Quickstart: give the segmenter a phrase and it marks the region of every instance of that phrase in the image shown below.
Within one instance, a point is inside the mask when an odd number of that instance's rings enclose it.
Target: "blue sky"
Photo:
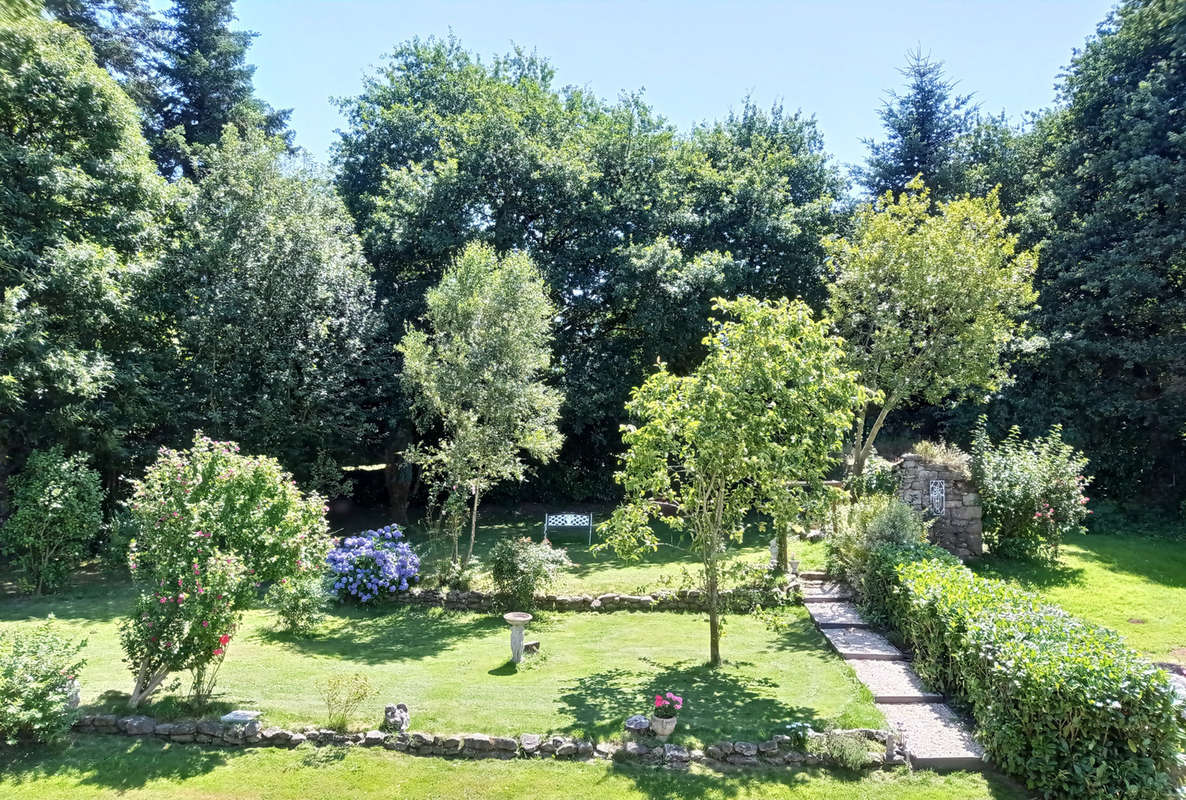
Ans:
[[[505,0],[499,2],[340,0],[238,0],[239,27],[260,33],[251,51],[258,95],[278,107],[291,107],[298,143],[323,161],[342,121],[329,98],[358,93],[363,75],[400,41],[416,36],[456,34],[467,48],[486,56],[507,51],[513,43],[537,50],[554,64],[558,83],[587,86],[605,98],[640,88],[653,107],[680,128],[723,116],[749,93],[763,107],[776,100],[816,116],[828,149],[842,164],[863,161],[862,137],[880,136],[878,112],[885,90],[900,86],[898,71],[908,50],[917,47],[946,63],[947,71],[989,112],[1005,111],[1013,117],[1052,104],[1057,75],[1112,7],[1112,0],[948,0],[745,2],[650,1],[592,2]]]

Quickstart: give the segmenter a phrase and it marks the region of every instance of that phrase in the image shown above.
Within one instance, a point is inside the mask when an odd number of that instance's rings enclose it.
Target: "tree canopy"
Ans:
[[[606,534],[605,546],[628,558],[659,544],[650,522],[659,514],[658,500],[674,506],[673,526],[687,532],[703,564],[703,584],[710,616],[710,663],[720,664],[720,564],[728,543],[740,538],[750,512],[782,509],[809,488],[819,489],[851,426],[854,412],[868,397],[846,365],[842,341],[828,334],[826,322],[816,320],[804,301],[761,301],[743,296],[733,301],[717,301],[713,308],[729,319],[711,321],[711,332],[705,339],[706,358],[686,376],[676,376],[663,364],[634,391],[626,409],[634,423],[624,427],[625,454],[617,478],[626,498],[602,527]]]

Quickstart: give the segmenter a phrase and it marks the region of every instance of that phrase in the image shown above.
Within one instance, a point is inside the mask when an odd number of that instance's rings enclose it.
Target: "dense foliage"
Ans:
[[[333,588],[340,599],[351,599],[364,604],[378,602],[397,592],[405,591],[419,579],[420,559],[412,550],[401,529],[392,524],[380,529],[369,530],[341,539],[329,553],[327,559]]]
[[[984,539],[993,553],[1010,557],[1057,559],[1059,544],[1068,535],[1085,533],[1084,522],[1091,511],[1087,509],[1088,497],[1083,493],[1091,479],[1083,474],[1088,459],[1062,440],[1060,425],[1041,437],[1024,440],[1015,426],[1001,442],[993,444],[982,422],[975,435],[971,460],[972,476],[981,496],[984,518]]]
[[[602,527],[607,535],[605,545],[626,558],[657,546],[656,532],[650,523],[660,512],[659,500],[673,508],[672,527],[687,532],[703,565],[702,584],[709,610],[711,663],[720,664],[720,566],[727,544],[741,537],[749,513],[763,511],[785,520],[809,491],[819,492],[852,421],[854,409],[868,399],[852,372],[846,371],[841,340],[831,336],[803,301],[762,302],[748,297],[716,302],[726,321],[712,320],[712,333],[703,340],[707,355],[698,367],[686,376],[675,376],[664,363],[634,392],[627,410],[639,424],[625,428],[626,453],[618,477],[627,497]]]
[[[1089,456],[1101,488],[1120,498],[1142,488],[1157,494],[1180,493],[1186,457],[1181,428],[1186,415],[1186,283],[1181,265],[1186,264],[1186,117],[1180,110],[1186,86],[1186,5],[1158,0],[1127,0],[1101,25],[1100,34],[1072,59],[1062,86],[1063,105],[1049,125],[1040,198],[1043,211],[1034,222],[1043,243],[1043,263],[1038,275],[1041,312],[1036,319],[1051,343],[1011,398],[1018,411],[1010,418],[1030,432],[1063,423],[1069,440]]]
[[[942,549],[917,545],[885,545],[874,551],[863,603],[898,630],[913,652],[915,668],[932,687],[967,703],[978,726],[978,737],[995,763],[1042,797],[1079,798],[1164,798],[1172,792],[1170,774],[1186,736],[1175,693],[1166,675],[1128,647],[1116,633],[1078,620],[1013,585],[978,577]]]
[[[101,506],[103,497],[98,474],[87,465],[85,457],[77,454],[67,458],[60,446],[47,451],[34,451],[29,457],[22,472],[11,480],[13,513],[0,527],[0,553],[13,558],[23,571],[19,579],[23,589],[37,594],[58,589],[80,564],[91,543],[98,537],[102,520]]]
[[[85,662],[78,654],[87,643],[68,640],[55,633],[50,621],[31,629],[7,630],[0,628],[0,740],[9,745],[33,742],[54,742],[63,739],[69,731],[79,699],[77,677]]]
[[[500,258],[492,247],[475,243],[467,247],[427,295],[423,330],[410,328],[398,347],[404,358],[403,382],[418,415],[417,424],[426,435],[439,430],[439,438],[409,449],[404,457],[424,467],[433,495],[444,494],[456,504],[460,494],[469,508],[470,535],[462,566],[472,557],[481,496],[502,481],[525,479],[529,460],[549,462],[560,448],[561,436],[556,426],[562,396],[545,382],[551,366],[550,344],[555,311],[547,299],[541,276],[528,256],[516,252]],[[454,560],[458,559],[457,530],[453,528]]]
[[[493,582],[500,597],[520,610],[534,608],[534,595],[545,591],[552,585],[557,568],[569,562],[564,550],[554,548],[546,541],[537,543],[526,537],[519,537],[499,540],[490,550],[487,560]]]
[[[828,535],[826,542],[828,573],[845,578],[860,593],[865,594],[865,581],[874,551],[884,545],[917,545],[926,543],[930,523],[923,519],[921,512],[908,506],[891,494],[868,494],[841,509],[834,517],[837,526]]]
[[[825,155],[815,123],[806,115],[762,111],[747,103],[736,115],[681,136],[636,95],[610,104],[578,88],[556,89],[548,62],[522,51],[483,63],[453,40],[429,39],[401,44],[359,94],[341,103],[348,122],[336,151],[339,190],[355,219],[397,332],[420,312],[423,294],[469,241],[489,242],[500,254],[516,248],[529,254],[540,268],[557,309],[555,354],[565,367],[560,386],[567,400],[559,423],[566,442],[555,468],[541,472],[550,487],[567,495],[613,495],[609,482],[625,400],[659,357],[681,371],[697,364],[712,298],[745,292],[761,297],[821,297],[824,256],[819,238],[835,230],[843,182]]]
[[[142,367],[142,328],[137,313],[138,288],[151,263],[143,256],[153,243],[157,211],[166,200],[140,134],[136,109],[107,73],[96,66],[84,39],[64,26],[33,18],[0,26],[0,210],[0,518],[6,515],[7,478],[33,449],[67,441],[73,449],[89,451],[98,465],[110,461],[122,434],[143,420],[136,378]]]
[[[189,437],[195,428],[240,442],[247,449],[276,457],[304,480],[322,453],[350,458],[374,435],[381,412],[373,407],[375,397],[359,385],[364,378],[393,368],[393,356],[373,350],[380,322],[368,269],[341,203],[322,178],[285,161],[282,144],[255,131],[242,136],[228,127],[216,147],[205,149],[199,184],[187,188],[153,292],[154,306],[170,321],[171,348],[155,394],[161,423],[171,442]]]
[[[863,384],[883,394],[878,414],[867,428],[865,408],[858,413],[852,447],[851,472],[860,474],[889,412],[917,398],[935,404],[951,396],[996,390],[1009,376],[1003,357],[1024,333],[1019,316],[1035,301],[1031,281],[1036,263],[1035,253],[1017,249],[1017,237],[1008,233],[995,192],[984,198],[962,198],[933,206],[928,190],[916,179],[896,199],[888,193],[874,205],[864,204],[856,213],[853,236],[828,242],[837,273],[829,288],[829,308]]]
[[[135,678],[130,704],[134,707],[154,693],[171,673],[189,669],[193,680],[191,694],[199,702],[208,697],[245,605],[257,596],[261,585],[320,571],[330,545],[322,498],[303,494],[273,458],[239,455],[237,443],[213,441],[199,433],[188,451],[161,450],[157,460],[134,486],[129,508],[140,530],[130,547],[129,564],[139,595],[135,610],[120,628],[125,659]]]

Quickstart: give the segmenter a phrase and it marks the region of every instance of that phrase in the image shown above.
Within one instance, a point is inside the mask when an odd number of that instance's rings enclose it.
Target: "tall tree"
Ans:
[[[135,418],[137,362],[144,344],[139,316],[133,299],[151,269],[158,213],[168,202],[162,182],[151,167],[135,107],[110,76],[96,65],[85,39],[66,26],[34,18],[0,26],[0,200],[0,456],[0,516],[7,475],[32,448],[63,441],[103,454],[115,447]]]
[[[1012,399],[1022,420],[1038,427],[1065,421],[1067,436],[1091,458],[1098,486],[1112,494],[1132,496],[1136,485],[1164,495],[1181,495],[1186,458],[1180,431],[1186,415],[1186,115],[1182,111],[1186,88],[1186,4],[1161,0],[1127,0],[1101,24],[1098,35],[1072,60],[1060,90],[1064,107],[1052,116],[1047,146],[1051,156],[1041,198],[1048,211],[1042,266],[1038,274],[1041,312],[1037,318],[1050,343]]]
[[[942,62],[936,61],[918,51],[908,53],[906,65],[901,71],[908,83],[904,95],[891,90],[880,112],[886,135],[885,141],[865,140],[869,153],[866,165],[856,171],[857,178],[872,198],[889,191],[900,193],[915,176],[920,175],[937,200],[948,200],[965,192],[965,164],[961,148],[962,140],[973,130],[976,118],[976,108],[969,95],[955,94],[956,83],[945,76]]]
[[[192,179],[196,171],[187,147],[213,144],[219,140],[226,124],[259,128],[268,136],[283,136],[289,145],[292,133],[287,130],[289,110],[277,111],[255,96],[252,81],[255,67],[246,62],[247,51],[256,33],[232,30],[234,0],[176,0],[168,13],[159,72],[162,83],[162,95],[150,137],[159,168],[167,178],[181,174]]]
[[[746,297],[715,305],[732,320],[714,323],[704,342],[707,357],[685,377],[676,376],[662,365],[633,393],[627,409],[638,425],[625,428],[626,451],[618,478],[627,496],[604,526],[607,546],[626,558],[658,547],[652,524],[661,500],[674,506],[673,526],[687,532],[703,566],[702,580],[709,613],[710,664],[720,664],[720,570],[729,542],[741,539],[748,515],[755,511],[786,511],[796,493],[822,489],[822,481],[852,424],[853,411],[867,399],[855,373],[845,370],[843,341],[828,334],[826,323],[813,319],[811,309],[801,301],[762,302]],[[794,480],[806,482],[807,487],[795,488]]]
[[[878,412],[869,424],[865,408],[857,413],[851,462],[852,474],[860,474],[889,413],[915,398],[934,404],[953,397],[995,390],[1009,377],[1004,357],[1023,332],[1020,317],[1035,301],[1031,282],[1037,259],[1033,252],[1016,250],[1016,237],[1008,233],[994,192],[986,198],[964,198],[933,206],[928,192],[916,178],[896,200],[889,192],[875,205],[865,204],[858,210],[852,238],[829,241],[837,272],[829,288],[829,306],[838,331],[848,344],[850,358],[865,385],[881,394]]]
[[[657,356],[676,364],[695,364],[701,356],[709,299],[746,290],[765,297],[816,293],[824,259],[819,235],[835,230],[838,215],[833,202],[842,182],[825,156],[813,123],[796,115],[760,112],[749,105],[731,120],[681,137],[638,96],[626,96],[611,104],[576,89],[556,90],[547,61],[519,52],[484,64],[454,41],[416,40],[399,47],[358,96],[342,103],[348,123],[336,150],[339,189],[356,220],[383,293],[391,296],[392,331],[419,314],[422,295],[469,240],[484,241],[503,254],[517,248],[531,255],[543,274],[557,310],[555,356],[566,367],[560,380],[566,399],[560,423],[566,442],[555,467],[540,472],[550,490],[570,496],[605,496],[616,493],[610,480],[625,400]]]
[[[160,317],[168,320],[175,357],[156,393],[166,440],[186,440],[196,428],[221,436],[233,436],[252,450],[274,456],[304,479],[321,449],[337,457],[352,455],[372,431],[367,391],[374,373],[390,373],[394,367],[372,348],[380,321],[374,306],[373,287],[348,215],[325,178],[287,162],[283,143],[252,129],[242,136],[229,124],[217,146],[201,148],[202,173],[196,186],[182,180],[185,195],[155,292]]]
[[[420,415],[422,430],[442,432],[438,441],[412,449],[409,458],[425,467],[437,491],[465,496],[470,510],[470,538],[461,566],[465,567],[473,553],[481,495],[503,480],[523,480],[528,466],[524,456],[539,461],[551,460],[561,445],[561,436],[556,426],[561,396],[544,382],[551,367],[550,342],[554,310],[547,298],[543,280],[528,256],[516,252],[500,258],[489,245],[474,244],[467,247],[426,296],[425,330],[410,329],[399,346],[405,360],[403,379]]]
[[[160,53],[163,25],[145,0],[43,0],[44,9],[50,16],[82,33],[91,45],[97,64],[110,72],[124,90],[139,106],[147,121],[152,117],[160,103],[159,77],[155,72]]]

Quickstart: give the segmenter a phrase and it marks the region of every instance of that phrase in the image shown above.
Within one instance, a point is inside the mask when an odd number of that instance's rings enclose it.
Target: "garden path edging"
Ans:
[[[601,613],[617,611],[702,612],[707,610],[703,591],[696,589],[661,590],[648,594],[605,593],[595,596],[589,594],[573,595],[539,594],[534,597],[534,608],[541,610]],[[398,603],[461,610],[488,612],[505,610],[505,603],[494,594],[475,590],[458,590],[413,589],[393,596],[392,600]],[[737,606],[744,606],[746,611],[758,606],[778,606],[798,604],[801,600],[799,583],[795,579],[783,589],[757,590],[744,588],[723,590],[719,594],[722,610],[738,611]]]

